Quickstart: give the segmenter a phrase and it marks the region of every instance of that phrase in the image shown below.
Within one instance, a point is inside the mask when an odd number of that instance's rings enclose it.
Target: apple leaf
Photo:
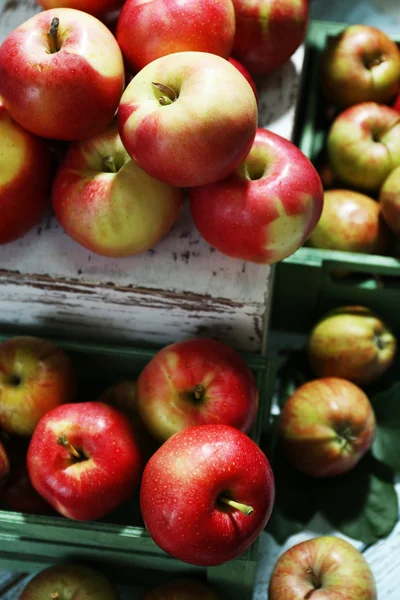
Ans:
[[[393,475],[391,470],[385,465],[376,459],[369,453],[353,470],[344,475],[330,479],[320,481],[316,484],[315,489],[319,510],[335,528],[344,534],[367,544],[371,544],[388,535],[397,523],[399,510],[397,495],[393,483]]]
[[[394,472],[400,472],[400,381],[394,385],[373,397],[372,402],[377,421],[377,430],[372,449],[372,453],[376,458],[390,467]]]

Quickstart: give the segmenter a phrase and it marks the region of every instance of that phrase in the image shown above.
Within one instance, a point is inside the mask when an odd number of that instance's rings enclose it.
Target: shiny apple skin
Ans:
[[[363,102],[371,101],[384,104],[392,100],[400,87],[400,52],[397,44],[382,31],[374,27],[364,24],[350,25],[342,32],[333,38],[328,43],[323,55],[321,66],[321,85],[327,98],[341,109]]]
[[[296,469],[313,477],[330,477],[339,475],[352,470],[370,448],[375,437],[376,423],[374,412],[368,398],[363,391],[354,384],[344,379],[336,378],[321,378],[306,383],[299,387],[285,404],[280,416],[279,429],[283,447],[290,461]]]
[[[39,222],[47,202],[51,183],[52,165],[50,151],[45,142],[29,133],[13,121],[0,100],[0,209],[1,213],[0,230],[0,244],[5,244],[20,238]]]
[[[218,55],[227,59],[230,55],[232,49],[235,29],[235,15],[231,0],[127,0],[123,6],[118,20],[116,37],[125,58],[131,69],[136,72],[154,60],[163,56],[177,52],[192,51],[205,52]]]
[[[320,220],[308,240],[308,245],[317,248],[353,252],[360,252],[374,254],[386,254],[389,250],[392,241],[392,237],[383,217],[380,204],[371,198],[363,194],[345,189],[333,189],[324,192],[324,206]]]
[[[20,596],[19,600],[41,600],[53,598],[58,598],[62,600],[69,598],[79,600],[118,600],[118,596],[114,587],[108,579],[101,573],[90,568],[72,564],[59,564],[48,568],[40,572],[32,579],[28,583]]]
[[[126,150],[137,163],[154,178],[174,186],[185,187],[203,185],[225,177],[239,165],[248,153],[252,145],[257,125],[257,104],[250,85],[237,69],[226,60],[218,56],[202,52],[181,52],[162,57],[147,65],[133,78],[123,94],[118,113],[119,132]],[[152,83],[161,83],[173,89],[179,96],[172,104],[165,106],[160,105],[160,93]]]
[[[52,187],[52,203],[56,217],[66,232],[77,242],[92,252],[108,257],[122,257],[135,255],[149,250],[165,237],[178,218],[183,202],[183,191],[163,183],[151,177],[128,155],[119,137],[117,125],[113,124],[95,137],[71,144],[65,158],[57,171]],[[114,173],[104,167],[103,160],[109,156],[114,158],[118,171]]]
[[[121,52],[115,39],[107,27],[93,16],[73,9],[60,8],[45,11],[33,16],[9,34],[0,47],[0,95],[6,108],[14,120],[30,132],[42,137],[60,140],[77,140],[84,139],[102,131],[113,120],[124,87],[124,66]],[[54,16],[59,18],[58,42],[60,50],[51,54],[47,34]]]
[[[220,600],[219,596],[209,586],[204,584],[199,581],[187,579],[177,579],[152,589],[151,591],[145,594],[143,600]]]
[[[50,410],[61,404],[74,401],[76,392],[76,374],[70,359],[64,351],[48,340],[30,336],[18,336],[9,339],[0,344],[0,428],[9,433],[26,436],[31,436],[39,420]]]
[[[361,191],[377,191],[392,170],[400,164],[400,124],[398,112],[389,106],[372,102],[365,102],[349,107],[337,116],[328,133],[327,146],[329,160],[337,177],[344,183]]]
[[[337,377],[347,379],[358,385],[365,386],[379,379],[390,367],[396,354],[397,341],[394,334],[378,315],[366,308],[358,305],[338,308],[324,315],[314,327],[310,333],[307,347],[308,357],[313,370],[318,377]]]
[[[290,255],[300,247],[310,235],[317,223],[323,209],[323,190],[321,181],[314,167],[304,154],[293,144],[284,138],[264,129],[258,129],[254,142],[249,154],[241,165],[225,179],[209,185],[190,189],[190,204],[194,222],[200,233],[209,244],[221,252],[231,257],[258,263],[275,263]]]
[[[308,0],[233,0],[236,18],[236,27],[233,50],[232,54],[252,73],[267,74],[276,70],[286,62],[303,42],[306,32],[308,17]]]
[[[141,512],[147,529],[156,544],[172,556],[188,563],[201,566],[213,566],[222,564],[242,554],[255,540],[264,528],[272,512],[275,491],[273,474],[267,458],[256,444],[246,435],[235,428],[225,425],[208,424],[186,429],[169,438],[150,459],[145,468],[142,479],[140,497]],[[231,499],[252,507],[255,511],[250,515],[245,515],[237,509],[216,503],[221,494],[229,494]]]
[[[392,171],[384,182],[380,191],[379,198],[379,202],[383,216],[388,226],[396,236],[400,237],[400,166]]]
[[[101,402],[84,402],[73,404],[66,404],[56,408],[43,417],[36,428],[29,447],[27,460],[29,475],[34,488],[61,514],[68,518],[82,521],[99,519],[131,497],[139,482],[143,460],[129,421],[120,411]],[[88,458],[80,462],[76,462],[65,447],[58,445],[57,441],[60,435],[66,435],[70,444]]]
[[[61,8],[69,8],[79,10],[99,18],[106,16],[109,13],[119,9],[123,3],[123,0],[36,0],[36,2],[46,10]]]
[[[253,90],[253,91],[257,101],[258,99],[258,91],[255,83],[252,77],[247,69],[236,59],[232,57],[228,59],[231,64],[236,67],[239,71],[246,79],[249,83]]]
[[[305,541],[293,546],[278,559],[270,580],[268,592],[268,600],[301,600],[308,598],[315,600],[377,600],[377,592],[374,577],[368,563],[360,552],[347,541],[331,536],[324,536]],[[321,589],[317,589],[312,579],[313,574],[322,585]]]
[[[167,346],[157,353],[139,375],[137,387],[137,404],[142,419],[147,428],[155,438],[162,442],[174,434],[188,427],[211,423],[220,423],[233,426],[247,433],[253,425],[258,409],[259,395],[254,376],[242,357],[233,349],[218,341],[210,339],[191,339]],[[201,398],[195,400],[195,389],[198,385],[202,386]]]

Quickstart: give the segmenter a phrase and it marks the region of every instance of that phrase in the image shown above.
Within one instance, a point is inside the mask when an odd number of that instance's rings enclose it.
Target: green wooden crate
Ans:
[[[400,261],[392,257],[309,248],[305,246],[276,266],[275,271],[274,299],[271,319],[273,328],[293,330],[307,330],[323,312],[329,308],[347,303],[364,304],[387,316],[395,329],[400,330]],[[347,24],[319,21],[312,21],[309,26],[306,43],[304,68],[302,74],[293,140],[311,161],[315,160],[324,146],[330,123],[325,114],[326,103],[323,98],[319,84],[319,66],[322,53],[329,37],[335,35],[347,27]],[[346,277],[336,277],[337,272],[348,273]]]
[[[154,584],[169,579],[173,576],[187,575],[201,578],[214,586],[226,600],[251,600],[253,591],[258,553],[257,541],[242,555],[236,559],[218,567],[205,568],[189,565],[169,556],[154,543],[143,526],[139,509],[138,495],[99,522],[78,522],[59,517],[43,517],[0,510],[0,568],[24,572],[40,570],[56,562],[74,561],[96,567],[114,577],[144,585]],[[122,379],[135,378],[157,351],[151,349],[119,347],[59,340],[53,340],[69,354],[78,373],[79,381],[80,399],[94,400],[109,385]],[[270,413],[274,373],[274,369],[269,360],[259,355],[242,355],[255,375],[260,395],[260,406],[257,418],[250,435],[257,444]],[[0,335],[0,341],[7,338]]]

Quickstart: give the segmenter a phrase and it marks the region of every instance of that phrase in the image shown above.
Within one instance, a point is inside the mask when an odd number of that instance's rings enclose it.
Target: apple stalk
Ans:
[[[320,581],[312,567],[308,567],[306,571],[307,574],[310,575],[311,581],[315,589],[319,589],[322,587]]]
[[[164,106],[165,105],[169,105],[173,103],[177,99],[177,95],[174,89],[162,83],[152,82],[152,85],[162,94],[159,99],[159,103]]]
[[[59,436],[57,440],[57,444],[66,448],[70,453],[70,454],[79,459],[83,458],[81,454],[71,445],[66,435],[63,434]]]
[[[242,503],[237,502],[229,498],[223,496],[219,496],[219,501],[227,505],[240,511],[240,512],[246,516],[249,516],[254,513],[254,511],[253,507],[247,505]]]
[[[59,23],[59,19],[58,17],[54,17],[51,22],[50,28],[47,35],[49,44],[50,52],[52,54],[57,53],[59,50],[58,43],[57,43]]]

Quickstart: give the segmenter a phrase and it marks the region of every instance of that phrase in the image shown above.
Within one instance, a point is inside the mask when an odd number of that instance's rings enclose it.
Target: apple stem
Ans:
[[[254,511],[253,507],[235,501],[223,496],[220,496],[218,500],[223,503],[228,505],[238,510],[243,514],[246,516],[249,516],[254,513]]]
[[[160,83],[152,82],[152,85],[162,94],[159,98],[159,103],[164,106],[172,104],[177,98],[177,95],[174,89],[164,84]]]
[[[194,396],[195,400],[200,401],[202,398],[204,394],[205,389],[203,385],[201,384],[197,384],[194,388]]]
[[[59,18],[58,17],[54,17],[51,22],[50,28],[47,35],[51,54],[58,52],[59,50],[57,42],[59,22]]]
[[[70,453],[71,454],[77,458],[82,459],[82,457],[80,453],[71,445],[66,435],[63,434],[59,436],[57,440],[57,444],[66,448]]]
[[[58,592],[54,592],[51,594],[51,598],[54,600],[59,600],[60,596],[59,596]]]
[[[114,158],[113,156],[109,155],[110,156],[105,156],[103,159],[103,166],[104,170],[113,173],[117,173],[117,169]]]
[[[316,575],[313,569],[314,568],[308,567],[306,571],[307,574],[310,575],[312,584],[316,590],[321,588],[321,584],[319,579]]]

